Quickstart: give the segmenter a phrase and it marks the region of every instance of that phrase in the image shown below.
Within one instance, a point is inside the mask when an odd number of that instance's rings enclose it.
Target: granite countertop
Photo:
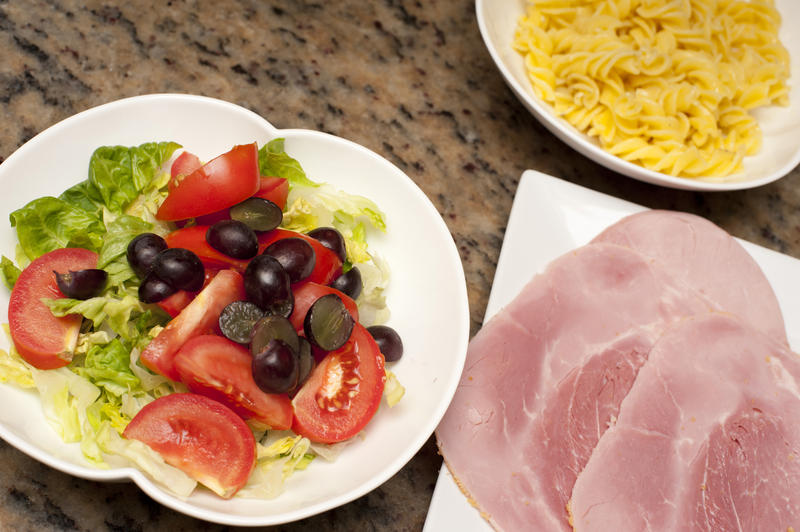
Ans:
[[[467,279],[472,334],[482,321],[510,209],[521,172],[530,168],[646,206],[684,210],[705,216],[736,236],[800,258],[800,168],[776,183],[747,191],[710,194],[670,190],[637,182],[592,163],[556,139],[531,116],[507,88],[482,43],[471,0],[413,2],[408,0],[317,2],[235,0],[110,3],[63,0],[0,0],[0,118],[0,161],[41,130],[77,112],[119,98],[155,92],[193,93],[224,99],[255,111],[279,128],[315,128],[355,141],[386,157],[411,177],[433,202],[447,224],[461,254]],[[225,530],[161,507],[131,483],[102,484],[71,477],[41,464],[0,441],[0,530]],[[281,530],[421,530],[441,463],[432,437],[408,465],[381,487],[354,502],[303,521],[275,528]]]

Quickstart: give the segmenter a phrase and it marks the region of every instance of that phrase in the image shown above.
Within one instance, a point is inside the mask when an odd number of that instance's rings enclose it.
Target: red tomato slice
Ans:
[[[342,292],[334,288],[309,281],[300,283],[293,288],[294,300],[294,306],[293,311],[289,318],[291,323],[297,331],[303,331],[304,321],[309,308],[316,300],[325,295],[333,293],[339,296],[344,303],[348,311],[356,322],[358,322],[358,310],[357,305],[354,300]]]
[[[41,299],[46,298],[55,299],[65,297],[57,287],[54,272],[62,273],[73,270],[96,268],[98,255],[94,252],[80,248],[63,248],[46,253],[35,260],[22,271],[11,293],[8,311],[9,327],[12,340],[21,357],[38,369],[50,369],[65,366],[71,361],[82,321],[82,315],[73,315],[55,317]]]
[[[244,271],[249,261],[236,259],[218,251],[208,244],[205,236],[209,226],[203,225],[196,225],[179,229],[169,234],[164,238],[170,248],[184,248],[194,252],[198,256],[205,266],[212,268],[233,268],[240,272]]]
[[[146,367],[175,381],[179,380],[179,375],[174,365],[174,358],[179,349],[191,338],[212,331],[222,310],[231,302],[245,299],[244,284],[240,274],[232,270],[221,270],[198,294],[146,347],[141,354],[141,360]]]
[[[336,253],[323,245],[317,240],[305,234],[298,232],[279,228],[258,235],[259,245],[259,252],[263,252],[269,245],[278,240],[286,238],[295,237],[301,238],[310,243],[314,250],[316,255],[316,260],[314,270],[304,281],[309,281],[324,285],[328,284],[341,274],[342,262],[336,254]]]
[[[160,220],[173,221],[205,215],[234,205],[253,195],[259,188],[259,175],[256,143],[236,146],[232,150],[215,158],[185,177],[176,177],[176,181],[155,216]]]
[[[255,465],[256,445],[253,433],[244,421],[225,405],[203,396],[190,393],[177,393],[161,397],[144,406],[129,423],[123,433],[123,437],[141,441],[160,454],[166,462],[180,469],[224,498],[230,498],[246,483]]]
[[[252,356],[246,348],[224,337],[213,335],[202,335],[193,338],[186,342],[175,357],[174,363],[182,381],[193,392],[201,394],[223,403],[245,419],[255,420],[274,430],[287,430],[292,426],[292,406],[289,397],[284,394],[269,394],[262,391],[255,382],[252,373]]]
[[[180,290],[160,301],[156,304],[174,319],[192,300],[196,296],[196,292],[188,292],[184,290]]]
[[[286,205],[289,189],[289,184],[287,179],[278,177],[267,177],[261,176],[259,189],[254,196],[269,200],[276,204],[283,210]]]
[[[184,151],[181,155],[176,158],[171,167],[171,178],[168,187],[170,193],[176,186],[180,176],[185,176],[190,174],[202,166],[202,163],[198,157],[190,152]]]
[[[269,177],[261,177],[259,190],[252,196],[269,200],[276,204],[283,211],[287,200],[289,188],[288,182],[285,178]],[[230,208],[226,208],[216,212],[196,217],[195,221],[197,225],[212,225],[217,222],[223,220],[230,219]]]
[[[362,325],[356,323],[350,339],[341,349],[331,352],[313,369],[309,378],[293,399],[294,417],[291,430],[316,442],[333,443],[347,440],[363,429],[377,411],[383,392],[385,377],[383,356],[374,340]]]

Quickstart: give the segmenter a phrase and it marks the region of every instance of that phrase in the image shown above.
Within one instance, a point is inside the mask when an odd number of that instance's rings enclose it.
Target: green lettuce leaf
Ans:
[[[309,179],[298,161],[286,154],[284,147],[284,138],[279,138],[271,141],[260,148],[258,152],[259,168],[262,176],[270,176],[286,178],[291,186],[299,185],[309,187],[316,187],[318,184]]]
[[[114,146],[104,146],[96,149],[90,160],[88,180],[102,199],[104,206],[115,213],[122,213],[150,184],[155,177],[158,169],[181,145],[173,142],[150,142],[136,147]],[[90,199],[94,192],[89,194]]]
[[[60,199],[52,197],[42,197],[32,201],[22,208],[12,212],[10,216],[11,225],[16,228],[19,242],[25,255],[32,260],[52,250],[65,247],[81,247],[95,251],[99,250],[103,243],[102,238],[105,228],[99,217],[79,207],[74,206]]]
[[[78,207],[99,217],[101,216],[103,204],[103,198],[91,182],[86,179],[63,192],[58,198],[67,203]]]
[[[89,349],[82,366],[73,368],[75,372],[85,377],[95,385],[118,397],[132,389],[139,386],[140,382],[139,378],[134,375],[130,367],[129,349],[117,338],[115,338],[105,345],[94,345]]]
[[[138,298],[130,294],[126,294],[120,298],[109,295],[99,296],[83,300],[69,298],[51,299],[42,299],[43,303],[48,306],[54,315],[60,317],[70,314],[79,314],[92,321],[95,330],[105,323],[124,339],[130,340],[138,335],[135,325],[131,323],[132,314],[144,312],[144,308]]]
[[[3,255],[0,259],[0,272],[2,275],[4,282],[9,289],[13,289],[17,279],[22,271],[14,264],[12,260]]]
[[[106,217],[106,234],[98,258],[98,268],[104,268],[114,260],[125,255],[127,250],[128,245],[134,237],[142,233],[148,232],[152,229],[152,225],[138,217],[124,214],[117,216],[107,213]]]

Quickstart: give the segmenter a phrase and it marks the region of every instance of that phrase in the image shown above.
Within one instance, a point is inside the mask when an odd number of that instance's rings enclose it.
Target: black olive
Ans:
[[[304,330],[306,338],[315,345],[326,351],[331,351],[342,347],[348,340],[354,327],[354,319],[347,310],[341,298],[335,294],[328,294],[316,300],[309,309],[304,320]]]
[[[196,291],[202,289],[205,279],[205,271],[202,263],[195,253],[189,250],[181,248],[170,248],[159,253],[154,262],[151,273],[177,290]]]
[[[108,277],[108,273],[101,269],[84,269],[76,271],[69,271],[65,273],[54,272],[56,277],[57,286],[64,295],[70,298],[84,300],[98,295],[102,292],[106,285]]]
[[[294,302],[289,276],[277,260],[269,255],[262,254],[252,259],[245,270],[244,277],[245,292],[248,300],[256,304],[264,311],[269,314],[277,314],[287,317],[291,314]]]
[[[252,197],[230,208],[229,212],[232,219],[243,223],[255,231],[269,231],[278,227],[282,221],[282,211],[280,207],[272,201],[262,198]]]
[[[145,278],[140,285],[138,291],[139,300],[145,303],[155,303],[162,300],[176,292],[176,289],[155,275],[151,271]]]
[[[330,283],[330,286],[342,292],[354,300],[358,298],[363,288],[363,282],[360,272],[357,267],[352,267],[351,269],[337,277],[334,281]]]
[[[255,232],[241,221],[233,220],[222,220],[209,227],[206,233],[206,240],[211,247],[231,257],[239,259],[248,259],[254,257],[258,252],[258,240]]]
[[[345,263],[346,257],[346,248],[344,239],[339,231],[332,227],[319,227],[321,228],[316,228],[309,232],[308,235],[317,240],[323,245],[335,252],[341,261]]]
[[[311,343],[304,337],[299,337],[300,347],[298,353],[298,379],[297,388],[303,385],[308,378],[315,365],[315,360],[312,351]]]
[[[278,339],[272,339],[263,350],[254,355],[252,363],[253,378],[260,389],[266,393],[285,393],[297,387],[299,368],[297,353],[283,341]]]
[[[293,237],[278,240],[270,244],[263,253],[272,256],[278,261],[289,276],[291,283],[295,283],[304,279],[313,273],[316,261],[316,254],[311,244],[301,238]]]
[[[255,324],[250,344],[251,354],[255,355],[259,352],[264,350],[269,342],[275,339],[279,339],[291,347],[294,351],[299,352],[301,348],[300,338],[289,320],[285,317],[277,315],[267,315],[262,318]]]
[[[255,325],[264,315],[263,311],[253,303],[245,301],[234,301],[226,306],[220,314],[218,322],[220,329],[224,336],[233,341],[242,344],[248,344],[251,340]]]
[[[166,241],[160,236],[153,233],[142,233],[133,238],[128,245],[126,255],[129,263],[131,267],[138,276],[142,278],[149,272],[152,267],[157,255],[168,247]]]
[[[403,351],[403,344],[400,336],[393,328],[383,325],[377,325],[366,328],[375,341],[384,357],[387,362],[393,362],[398,360],[402,357]]]

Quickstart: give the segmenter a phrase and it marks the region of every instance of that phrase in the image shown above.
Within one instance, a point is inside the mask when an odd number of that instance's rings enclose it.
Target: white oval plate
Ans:
[[[285,137],[285,151],[299,161],[311,179],[330,183],[345,191],[369,197],[385,212],[388,232],[370,237],[371,248],[385,258],[393,271],[386,300],[392,313],[389,324],[399,331],[404,341],[404,357],[391,367],[407,391],[400,404],[389,410],[384,401],[374,419],[332,464],[319,459],[289,479],[284,493],[272,500],[237,499],[225,500],[200,489],[183,501],[160,488],[141,472],[133,468],[95,469],[84,459],[77,444],[64,444],[45,421],[37,394],[0,384],[0,437],[32,457],[59,470],[82,478],[107,481],[130,479],[155,500],[178,511],[204,520],[233,525],[273,525],[304,518],[350,501],[374,489],[400,470],[430,437],[454,394],[463,366],[469,334],[469,317],[465,278],[459,255],[447,227],[433,205],[411,179],[388,161],[364,147],[329,134],[299,129],[278,130],[260,116],[236,105],[200,96],[163,94],[134,97],[99,106],[62,121],[27,142],[0,165],[0,186],[4,191],[0,203],[0,252],[13,258],[17,236],[7,222],[9,213],[37,197],[56,194],[86,178],[90,155],[100,145],[136,145],[147,141],[174,140],[206,161],[238,144],[256,142],[259,146],[276,137]],[[0,287],[0,322],[7,323],[8,290]],[[0,347],[7,348],[9,343],[3,335]]]
[[[604,229],[628,215],[644,210],[642,206],[600,193],[536,171],[526,170],[521,177],[512,206],[484,318],[484,324],[515,297],[536,273],[544,271],[549,263],[563,254],[588,243]],[[743,240],[739,241],[761,268],[775,291],[784,317],[789,343],[796,352],[800,347],[800,298],[796,297],[797,291],[797,279],[800,274],[800,260]],[[443,530],[456,530],[460,532],[493,532],[492,528],[472,503],[464,496],[447,467],[442,465],[432,499],[423,532],[437,532]]]
[[[601,148],[596,140],[579,131],[566,121],[554,114],[550,106],[535,95],[527,78],[522,56],[511,47],[518,18],[525,13],[526,0],[476,0],[476,12],[479,29],[490,54],[507,83],[519,99],[538,120],[556,136],[577,151],[605,167],[638,180],[677,189],[712,191],[747,189],[770,183],[786,175],[800,163],[800,143],[797,139],[800,128],[800,34],[791,30],[800,23],[800,3],[796,0],[776,0],[776,5],[783,19],[779,37],[791,54],[790,107],[774,106],[758,109],[754,113],[763,131],[763,145],[758,154],[745,158],[742,172],[731,176],[724,182],[676,177],[647,169],[610,154]]]

